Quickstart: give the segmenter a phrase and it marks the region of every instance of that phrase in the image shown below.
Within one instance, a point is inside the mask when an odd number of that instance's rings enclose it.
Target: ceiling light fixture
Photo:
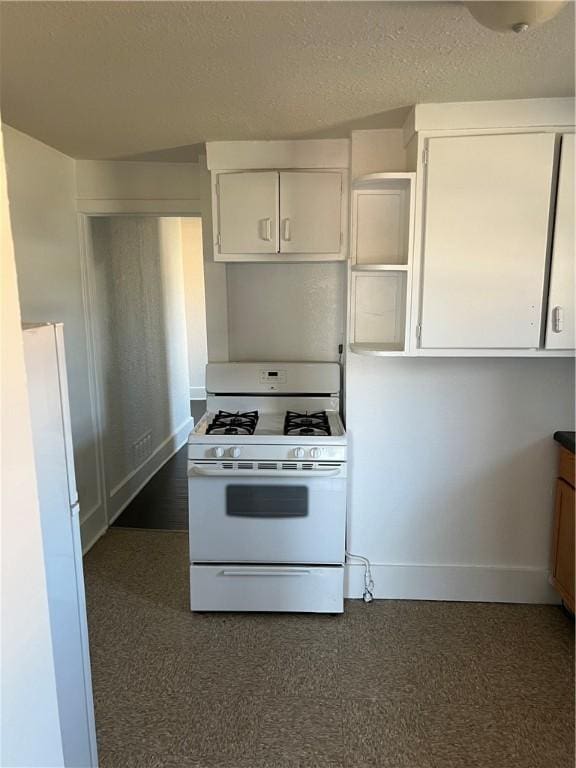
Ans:
[[[549,0],[539,1],[533,0],[526,2],[519,0],[508,1],[504,0],[494,2],[489,0],[482,0],[474,2],[464,2],[464,4],[475,19],[485,27],[498,32],[510,32],[521,33],[543,24],[556,16],[568,2],[568,0]]]

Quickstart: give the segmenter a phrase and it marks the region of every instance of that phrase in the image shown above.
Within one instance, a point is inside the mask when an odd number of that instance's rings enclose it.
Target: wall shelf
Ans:
[[[416,172],[377,172],[363,175],[355,178],[353,182],[353,189],[362,189],[374,187],[377,188],[384,185],[391,186],[395,181],[402,185],[415,180]]]
[[[356,264],[352,266],[352,271],[357,272],[364,272],[401,271],[408,271],[408,264],[371,264],[367,265],[361,264]]]
[[[388,174],[381,173],[368,175],[355,180],[352,198],[352,264],[366,266],[378,265],[407,265],[410,239],[409,234],[410,216],[414,174]]]
[[[415,172],[382,173],[370,173],[353,181],[352,202],[352,217],[349,336],[352,351],[362,354],[381,355],[403,355],[407,348],[409,298],[411,294],[411,274],[413,235]]]
[[[382,344],[360,343],[350,343],[350,348],[353,353],[371,356],[402,356],[406,354],[404,350],[403,344],[396,344],[392,343]]]

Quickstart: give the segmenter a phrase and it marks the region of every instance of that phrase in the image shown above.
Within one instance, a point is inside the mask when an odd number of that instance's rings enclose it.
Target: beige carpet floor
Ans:
[[[558,607],[400,601],[378,601],[370,605],[348,600],[344,616],[224,614],[192,615],[188,609],[187,537],[184,533],[111,529],[86,556],[85,565],[95,707],[101,768],[364,768],[568,768],[574,766],[574,624]]]

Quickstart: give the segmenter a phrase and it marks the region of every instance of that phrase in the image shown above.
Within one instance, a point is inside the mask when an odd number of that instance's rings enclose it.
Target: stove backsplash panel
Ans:
[[[345,316],[346,262],[292,264],[250,263],[227,264],[229,360],[240,361],[265,360],[274,361],[339,361],[338,345],[343,343]]]

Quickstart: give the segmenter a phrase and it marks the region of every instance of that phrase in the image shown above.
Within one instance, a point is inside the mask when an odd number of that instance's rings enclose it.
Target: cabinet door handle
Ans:
[[[282,239],[285,241],[291,241],[291,222],[290,218],[283,219],[283,224],[282,228],[283,230]]]
[[[271,228],[271,218],[266,218],[260,219],[260,238],[265,241],[271,241],[272,237]]]
[[[558,333],[562,332],[564,324],[563,309],[560,305],[553,308],[552,315],[552,326],[553,332]]]

